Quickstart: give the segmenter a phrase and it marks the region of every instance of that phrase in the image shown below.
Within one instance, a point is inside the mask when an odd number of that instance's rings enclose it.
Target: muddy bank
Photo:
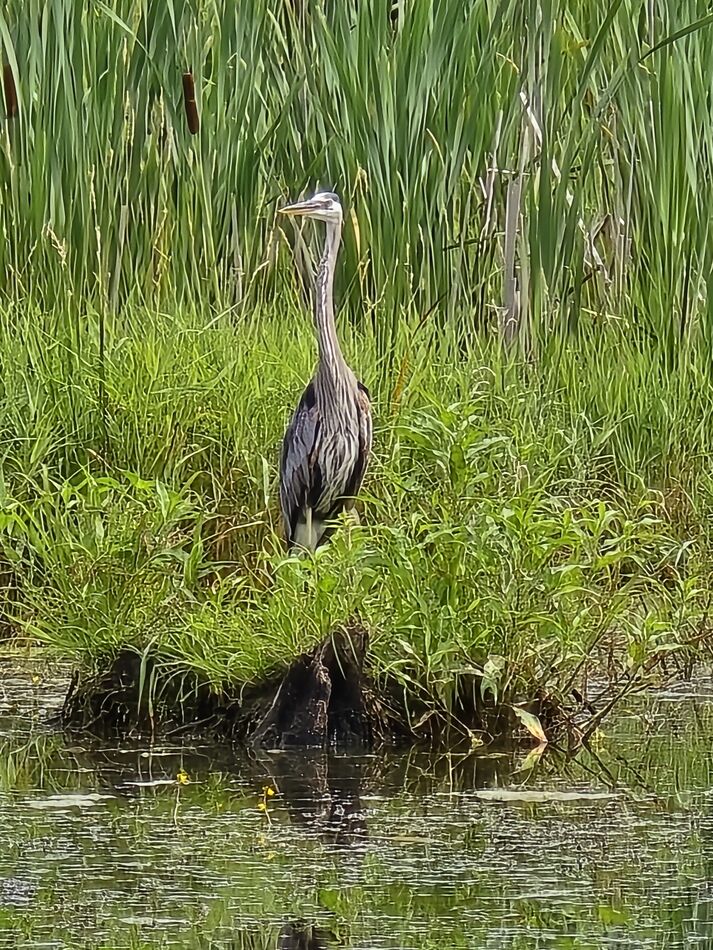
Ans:
[[[579,743],[587,731],[581,728],[582,715],[591,722],[596,710],[574,690],[567,702],[542,690],[534,694],[530,702],[515,709],[511,703],[483,699],[479,679],[461,680],[448,717],[391,684],[377,684],[368,672],[368,633],[358,625],[338,629],[286,667],[255,683],[238,683],[221,691],[213,688],[194,673],[182,670],[159,655],[123,649],[96,675],[74,675],[59,718],[62,727],[104,735],[200,735],[268,749],[298,747],[350,747],[373,748],[383,744],[427,742],[448,746],[463,740],[485,742],[511,736],[533,739],[523,722],[527,713],[537,716],[549,739],[557,738],[568,746]]]
[[[166,736],[181,733],[204,734],[264,748],[350,746],[371,747],[380,743],[414,736],[393,699],[379,693],[366,669],[368,634],[360,627],[336,630],[311,650],[297,657],[290,665],[257,683],[238,683],[231,689],[216,691],[194,674],[171,667],[161,656],[122,650],[108,665],[106,670],[90,677],[75,673],[58,719],[64,727],[103,734],[159,733]]]

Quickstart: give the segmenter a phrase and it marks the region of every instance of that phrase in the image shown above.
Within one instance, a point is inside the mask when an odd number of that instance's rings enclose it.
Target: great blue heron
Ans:
[[[309,199],[280,209],[282,214],[312,218],[326,223],[326,239],[316,278],[315,319],[319,358],[315,374],[303,393],[284,437],[281,458],[280,500],[289,549],[299,547],[314,551],[333,532],[333,520],[341,511],[351,509],[364,477],[372,441],[372,428],[369,392],[346,363],[336,333],[333,299],[333,280],[340,242],[343,216],[340,201],[334,193],[322,192]]]

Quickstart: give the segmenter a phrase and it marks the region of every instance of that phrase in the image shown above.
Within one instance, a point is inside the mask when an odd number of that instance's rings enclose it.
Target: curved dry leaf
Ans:
[[[548,740],[537,716],[517,706],[511,706],[514,712],[532,736],[536,738],[541,743],[546,744]]]

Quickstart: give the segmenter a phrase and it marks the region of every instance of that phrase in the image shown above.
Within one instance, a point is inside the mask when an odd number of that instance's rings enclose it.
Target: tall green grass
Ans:
[[[282,235],[274,223],[276,204],[318,185],[337,188],[348,207],[340,290],[351,310],[371,317],[385,353],[403,314],[475,327],[496,327],[505,307],[525,338],[613,319],[660,340],[672,362],[683,360],[690,335],[710,335],[707,289],[711,271],[711,114],[707,74],[713,47],[707,4],[698,0],[652,7],[641,0],[620,0],[616,3],[492,0],[405,0],[394,5],[394,17],[383,0],[295,5],[279,0],[240,5],[218,0],[9,1],[0,14],[0,47],[17,85],[18,116],[2,122],[0,168],[3,288],[10,296],[32,296],[47,303],[88,300],[102,312],[128,301],[158,304],[198,300],[221,309],[250,305],[274,293]],[[191,136],[182,103],[182,74],[189,69],[195,77],[201,131]]]

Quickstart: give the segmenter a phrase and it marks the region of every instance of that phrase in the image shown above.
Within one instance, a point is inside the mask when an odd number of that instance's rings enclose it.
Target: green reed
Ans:
[[[223,0],[115,0],[88,5],[74,0],[10,0],[0,15],[0,46],[16,90],[16,115],[3,121],[0,154],[2,246],[0,264],[5,292],[46,302],[88,300],[101,311],[132,300],[159,304],[178,300],[241,308],[274,294],[284,240],[273,219],[276,204],[315,186],[336,187],[348,207],[340,289],[352,312],[364,313],[375,323],[383,353],[393,344],[402,313],[475,330],[510,320],[525,340],[611,319],[662,339],[673,362],[683,358],[690,334],[709,333],[707,294],[710,267],[711,125],[706,67],[713,51],[707,7],[699,0],[653,10],[641,0],[621,0],[608,9],[589,0],[574,5],[544,1],[398,2],[391,17],[381,0],[295,6],[279,0],[236,6]],[[192,135],[184,105],[182,76],[192,72],[200,129]]]

